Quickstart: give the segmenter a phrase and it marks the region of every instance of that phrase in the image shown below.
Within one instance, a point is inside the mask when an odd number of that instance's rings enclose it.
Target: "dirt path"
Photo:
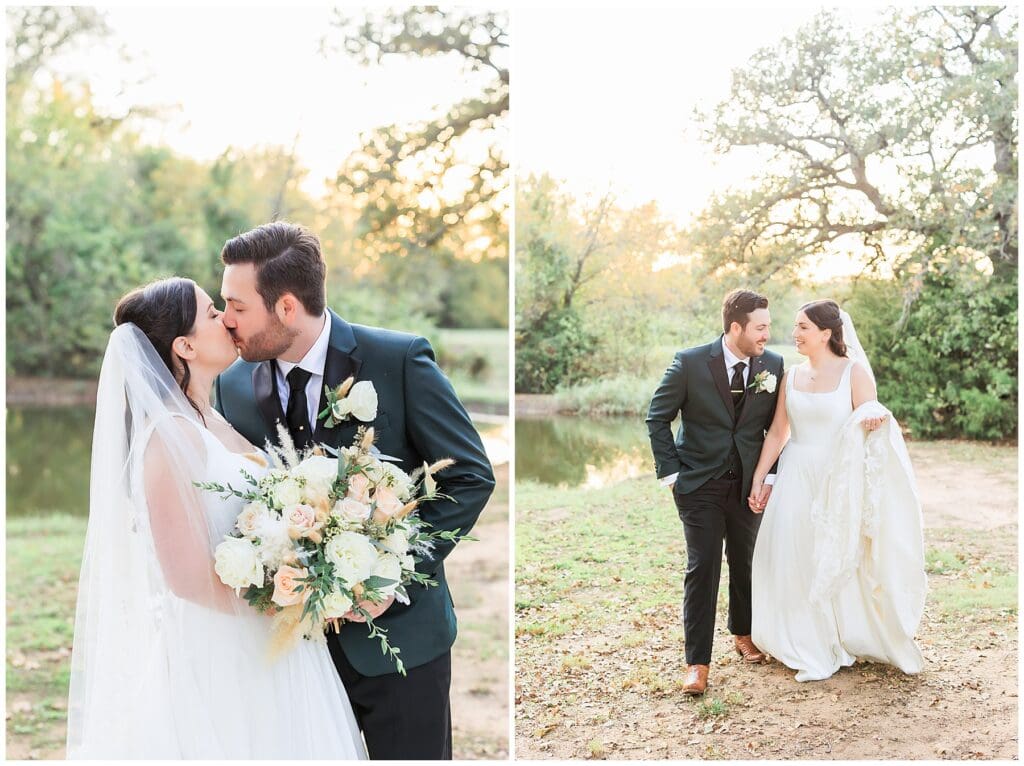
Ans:
[[[1016,759],[1018,702],[1016,585],[1017,541],[1016,449],[1005,449],[995,462],[968,454],[951,460],[944,445],[928,444],[911,446],[926,518],[926,548],[930,549],[929,600],[917,640],[927,661],[924,673],[911,677],[885,666],[862,663],[843,669],[827,681],[799,685],[790,670],[777,662],[762,666],[743,665],[732,653],[724,613],[727,579],[723,573],[709,691],[702,700],[681,694],[684,665],[679,608],[654,608],[627,622],[611,618],[601,630],[575,629],[547,641],[540,653],[537,635],[517,635],[516,756],[521,759],[617,758],[622,759]],[[1002,600],[988,604],[997,592]]]
[[[509,653],[508,642],[509,620],[509,529],[508,484],[509,470],[507,464],[495,468],[498,485],[472,534],[478,541],[459,544],[446,561],[446,571],[459,621],[459,636],[453,649],[452,707],[453,729],[453,754],[456,759],[505,759],[509,752]]]

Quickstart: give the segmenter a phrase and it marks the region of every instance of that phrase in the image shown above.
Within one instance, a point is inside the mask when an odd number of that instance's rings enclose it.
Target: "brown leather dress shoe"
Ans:
[[[745,662],[753,664],[763,663],[767,661],[767,655],[760,651],[753,642],[750,635],[741,636],[737,635],[734,638],[734,644],[736,652],[742,657]]]
[[[684,693],[690,695],[699,695],[704,694],[707,688],[709,666],[701,664],[688,665],[683,688]]]

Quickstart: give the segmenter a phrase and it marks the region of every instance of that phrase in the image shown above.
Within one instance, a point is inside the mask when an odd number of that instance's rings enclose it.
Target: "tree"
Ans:
[[[886,264],[898,275],[954,264],[982,265],[1004,283],[1017,279],[1016,15],[1006,8],[933,8],[914,12],[895,11],[888,23],[865,31],[848,29],[833,14],[823,13],[793,37],[758,52],[745,67],[734,72],[730,98],[705,117],[708,139],[720,153],[750,147],[765,155],[771,170],[755,188],[728,192],[716,197],[694,225],[694,240],[714,268],[738,263],[762,279],[794,270],[806,256],[854,248],[856,239],[871,257],[868,267]]]
[[[386,125],[362,135],[362,148],[348,157],[336,178],[334,197],[341,216],[346,208],[356,210],[350,233],[359,240],[360,259],[380,267],[376,273],[388,284],[416,284],[418,299],[443,323],[463,313],[455,303],[466,295],[443,290],[442,285],[460,280],[458,273],[484,260],[500,260],[507,276],[507,209],[508,167],[505,152],[509,91],[507,16],[503,13],[444,11],[431,7],[414,7],[402,12],[389,11],[350,18],[337,11],[334,23],[342,38],[341,48],[368,66],[394,56],[448,57],[458,61],[480,90],[412,125]],[[507,279],[485,283],[491,305],[507,304]],[[323,46],[328,52],[339,48],[329,37]]]
[[[664,326],[659,319],[686,288],[680,284],[675,295],[666,290],[667,282],[654,277],[653,266],[659,255],[677,250],[676,232],[651,202],[631,209],[617,204],[611,190],[591,199],[579,199],[559,190],[557,182],[547,175],[522,179],[517,186],[516,235],[516,355],[517,391],[548,392],[559,386],[568,386],[591,379],[636,372],[646,366],[656,335]]]

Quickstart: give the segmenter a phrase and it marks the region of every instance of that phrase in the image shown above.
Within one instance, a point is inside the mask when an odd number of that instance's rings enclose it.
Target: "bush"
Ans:
[[[515,375],[516,391],[526,393],[551,393],[560,385],[571,385],[590,376],[588,361],[594,347],[594,337],[585,330],[579,316],[571,310],[564,310],[554,314],[542,322],[516,333],[516,364]]]
[[[1013,439],[1017,433],[1017,287],[978,275],[940,273],[927,275],[904,328],[896,333],[901,303],[897,287],[891,283],[872,283],[859,287],[848,304],[878,380],[879,397],[917,438]]]

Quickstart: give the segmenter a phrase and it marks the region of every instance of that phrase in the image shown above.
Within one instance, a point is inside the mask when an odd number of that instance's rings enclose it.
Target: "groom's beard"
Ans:
[[[247,362],[260,362],[278,358],[288,350],[295,338],[300,333],[296,330],[290,332],[272,313],[267,327],[254,335],[247,341],[242,341],[232,332],[232,337],[236,340],[241,357]]]

